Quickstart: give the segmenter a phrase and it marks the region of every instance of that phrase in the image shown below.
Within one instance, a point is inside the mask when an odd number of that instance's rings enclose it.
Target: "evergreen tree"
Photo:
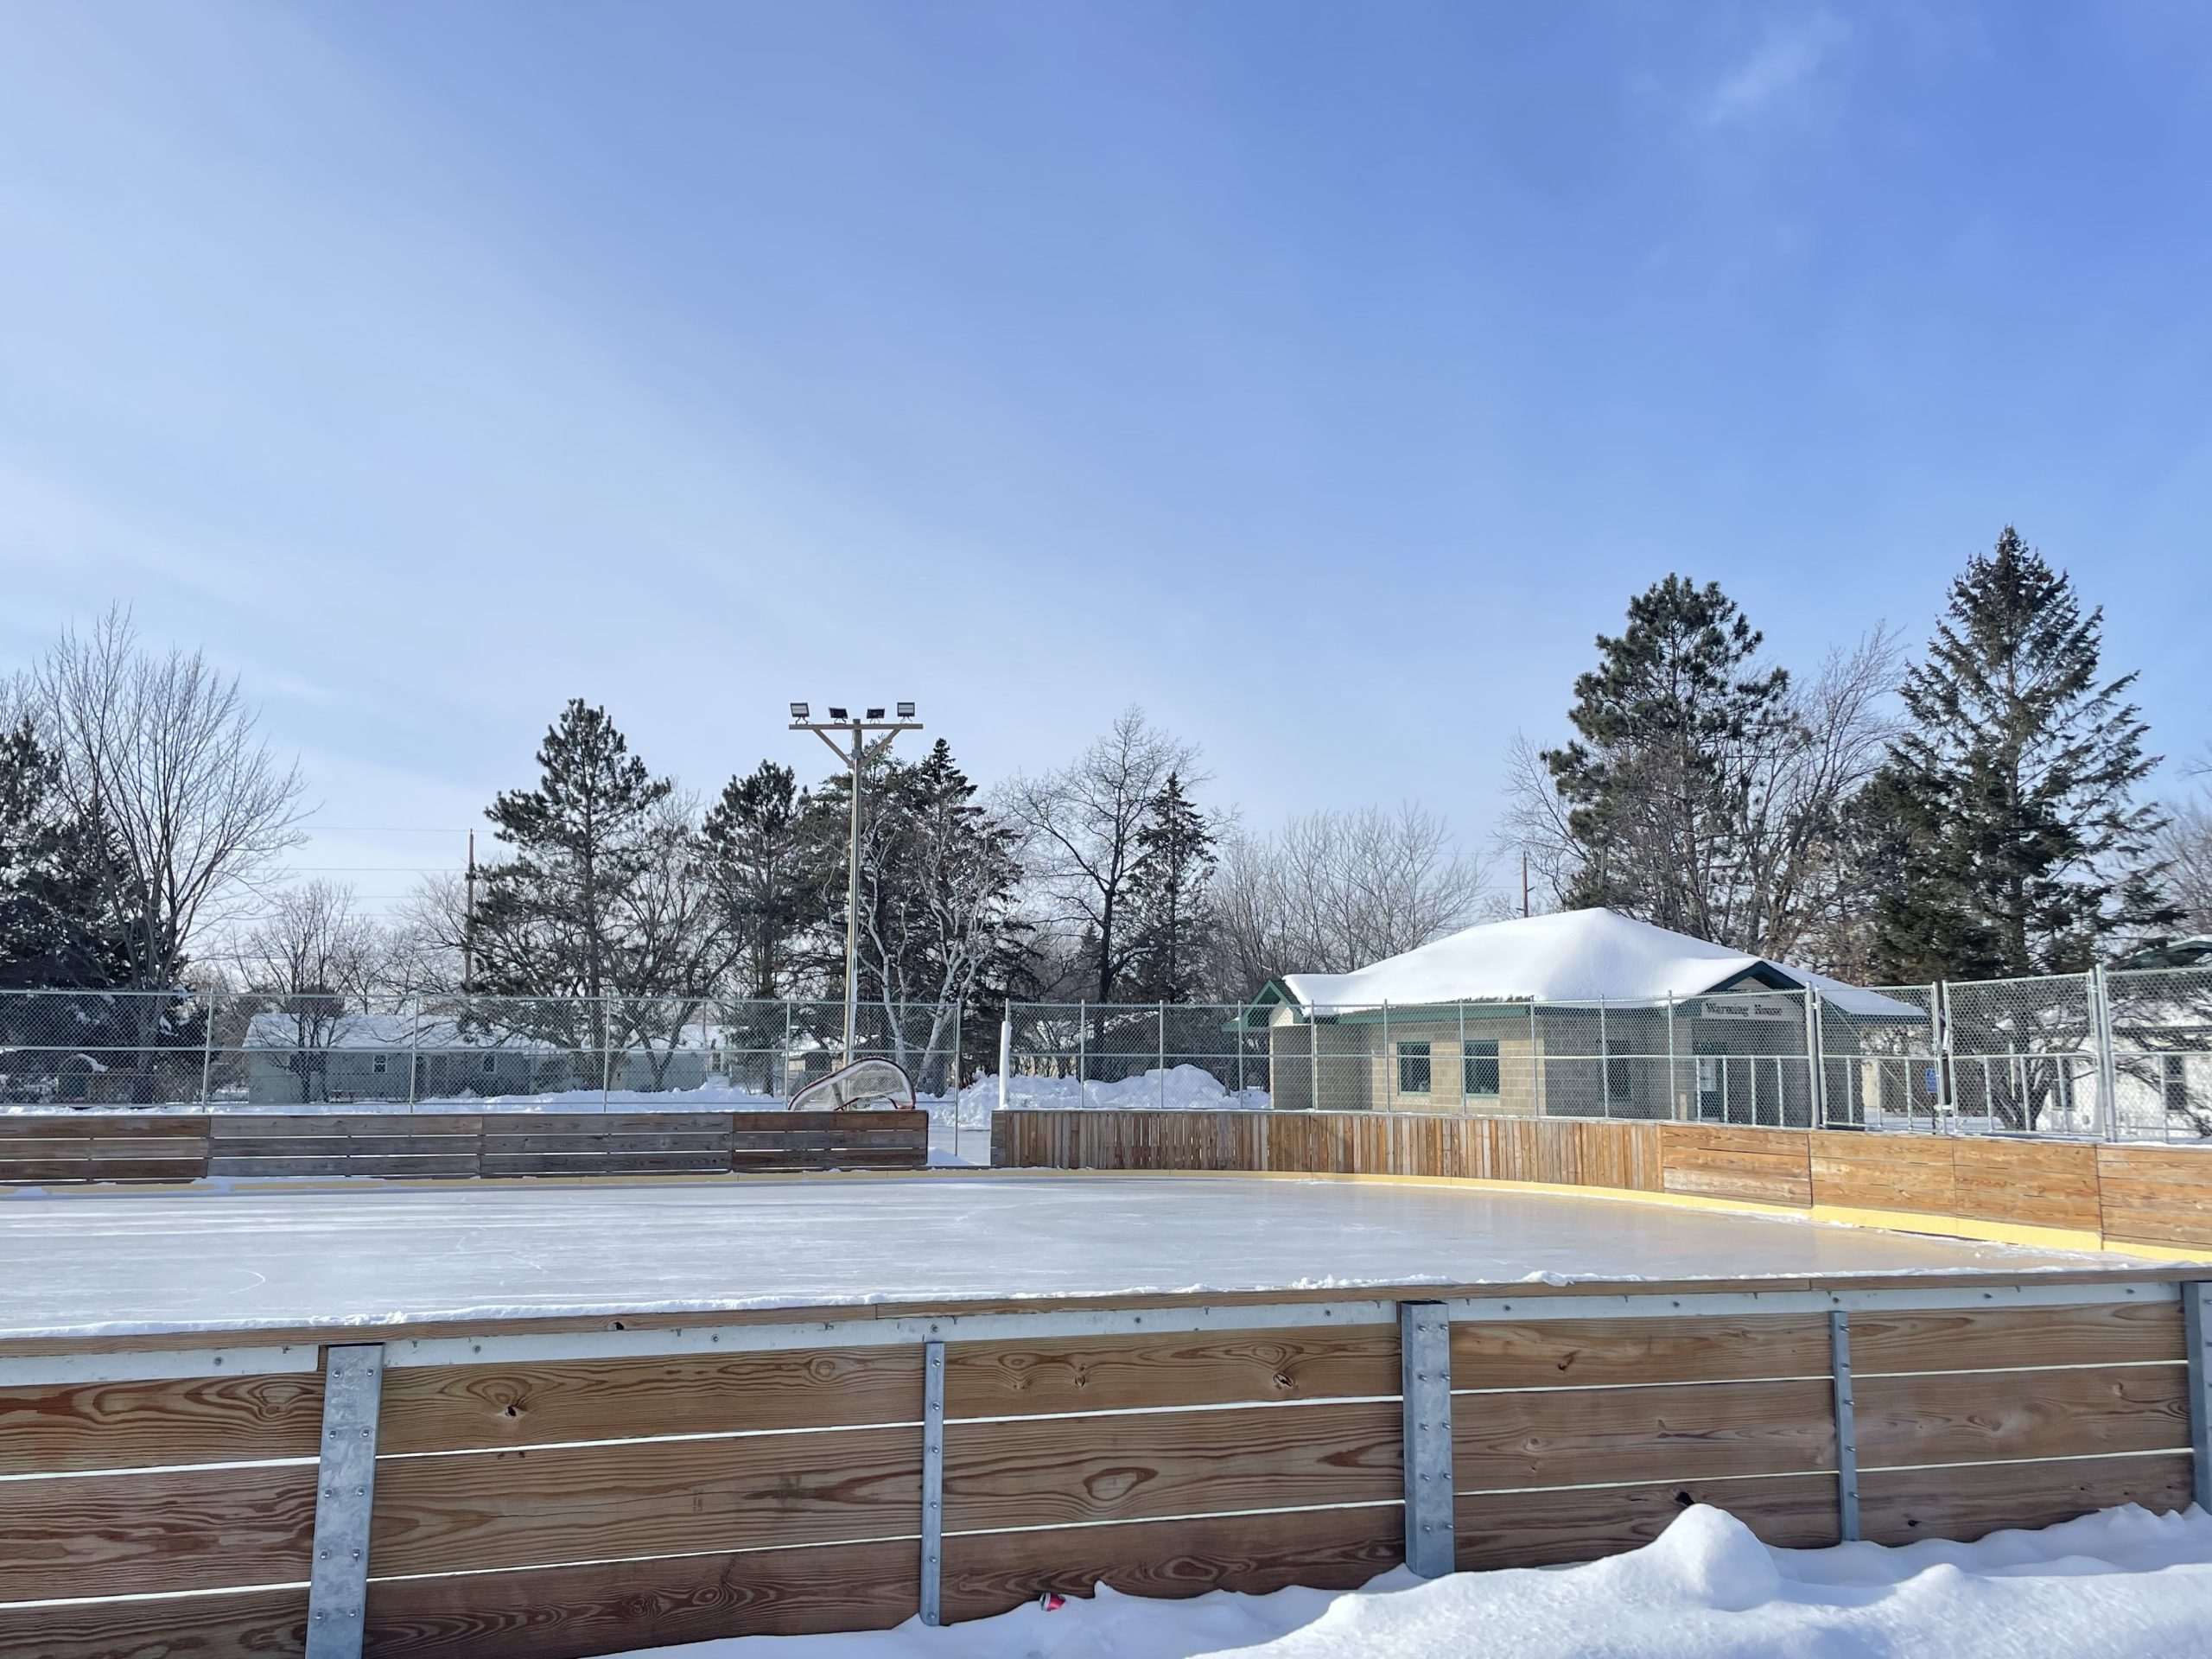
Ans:
[[[1184,791],[1179,772],[1171,772],[1160,791],[1152,798],[1137,839],[1139,849],[1132,887],[1133,957],[1130,993],[1138,1001],[1179,1003],[1192,1001],[1201,988],[1204,954],[1212,921],[1209,887],[1216,862],[1213,836],[1205,817]]]
[[[1900,691],[1911,720],[1877,785],[1895,880],[1877,889],[1878,963],[1886,977],[1904,981],[2019,976],[2080,971],[2094,964],[2113,936],[2169,925],[2179,915],[2158,893],[2152,846],[2164,820],[2153,806],[2134,804],[2132,793],[2158,763],[2143,752],[2147,727],[2124,696],[2136,676],[2101,678],[2102,608],[2084,614],[2068,574],[2055,570],[2007,524],[1990,554],[1975,556],[1954,583],[1924,661],[1908,672]]]
[[[1670,575],[1631,601],[1622,637],[1598,636],[1600,666],[1576,679],[1571,718],[1579,740],[1541,755],[1562,807],[1579,866],[1566,899],[1570,906],[1607,906],[1667,928],[1746,950],[1759,949],[1761,885],[1756,849],[1764,838],[1762,779],[1769,759],[1789,742],[1795,728],[1785,669],[1760,669],[1756,660],[1762,637],[1718,587]]]
[[[500,792],[487,812],[498,839],[515,849],[513,857],[485,867],[485,890],[474,919],[481,988],[514,995],[598,997],[623,989],[621,914],[626,899],[655,861],[658,810],[673,791],[669,779],[654,779],[602,709],[572,699],[537,752],[542,777],[536,790]]]
[[[130,968],[130,929],[120,906],[130,885],[111,838],[100,819],[77,814],[64,797],[58,763],[41,744],[27,716],[0,736],[0,987],[24,988],[104,988],[128,983]]]
[[[825,921],[830,888],[828,812],[814,795],[798,787],[793,770],[765,760],[750,775],[732,779],[704,822],[702,832],[711,878],[740,949],[746,997],[772,1000],[789,992],[805,962],[799,947],[803,934]]]

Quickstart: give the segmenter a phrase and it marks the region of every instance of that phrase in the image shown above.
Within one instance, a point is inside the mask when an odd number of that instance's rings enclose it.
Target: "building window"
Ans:
[[[2162,1096],[2165,1110],[2183,1114],[2190,1110],[2194,1102],[2186,1065],[2187,1056],[2177,1052],[2162,1056]]]
[[[1397,1044],[1398,1092],[1406,1095],[1427,1096],[1431,1091],[1431,1043],[1425,1041],[1406,1041]]]
[[[385,1075],[389,1068],[389,1055],[380,1052],[374,1055],[372,1060],[372,1072],[377,1075]]]
[[[1500,1093],[1500,1046],[1497,1040],[1470,1040],[1464,1043],[1464,1093],[1468,1096],[1497,1097]]]
[[[1625,1039],[1608,1039],[1605,1043],[1605,1090],[1608,1100],[1629,1100],[1632,1092],[1631,1084],[1632,1071],[1630,1059],[1634,1045]]]
[[[490,1054],[486,1054],[481,1057],[480,1071],[487,1075],[493,1073],[495,1070],[495,1057]]]

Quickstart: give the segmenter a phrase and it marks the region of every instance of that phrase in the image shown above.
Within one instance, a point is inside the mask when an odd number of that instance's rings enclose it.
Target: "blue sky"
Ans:
[[[912,696],[979,777],[1058,761],[1132,700],[1205,746],[1222,797],[1262,824],[1300,809],[1419,798],[1484,836],[1512,732],[1558,735],[1571,682],[1633,591],[1673,569],[1723,582],[1793,664],[1885,619],[1923,639],[1949,575],[2010,518],[2107,608],[2109,662],[2138,668],[2157,747],[2181,757],[2212,736],[2203,685],[2212,556],[2212,8],[2181,5],[841,4],[32,4],[0,3],[0,669],[119,597],[154,639],[200,645],[239,671],[324,804],[303,868],[448,864],[493,791],[527,782],[537,736],[566,696],[604,702],[651,763],[707,789],[767,754],[813,769],[783,704]]]

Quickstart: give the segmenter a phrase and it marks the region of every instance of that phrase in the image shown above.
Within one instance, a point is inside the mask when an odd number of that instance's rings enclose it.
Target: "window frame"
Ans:
[[[1502,1044],[1496,1039],[1465,1039],[1462,1044],[1462,1091],[1464,1099],[1497,1099],[1502,1095]],[[1478,1084],[1476,1067],[1485,1065],[1489,1069],[1489,1086],[1485,1088]]]
[[[1427,1099],[1433,1095],[1433,1043],[1427,1039],[1401,1039],[1395,1044],[1394,1058],[1397,1069],[1397,1095]],[[1417,1087],[1408,1080],[1417,1066],[1420,1083]]]

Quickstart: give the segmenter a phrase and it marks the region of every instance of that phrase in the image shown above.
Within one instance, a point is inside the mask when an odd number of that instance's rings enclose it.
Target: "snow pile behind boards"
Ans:
[[[1352,1592],[1287,1590],[1268,1597],[1212,1593],[1182,1601],[1147,1600],[1111,1592],[934,1630],[911,1621],[895,1630],[852,1635],[729,1640],[652,1651],[688,1659],[2212,1659],[2212,1518],[2201,1510],[2160,1516],[2128,1505],[2037,1531],[2000,1532],[1972,1545],[1930,1541],[1893,1548],[1864,1543],[1807,1551],[1770,1548],[1723,1510],[1688,1508],[1655,1543],[1583,1567],[1463,1573],[1425,1583],[1398,1569]]]

